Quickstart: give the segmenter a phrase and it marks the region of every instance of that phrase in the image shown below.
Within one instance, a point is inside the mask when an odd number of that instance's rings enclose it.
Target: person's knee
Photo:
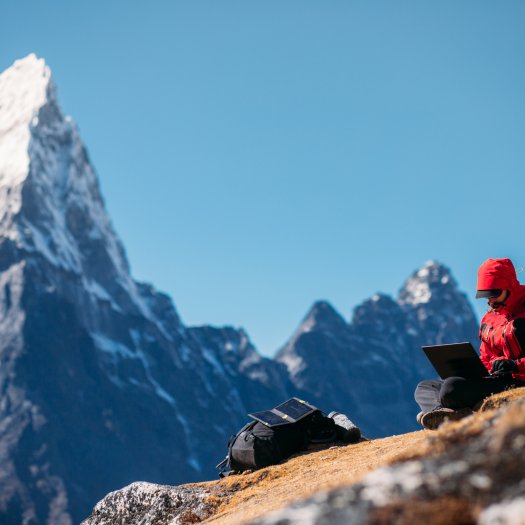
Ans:
[[[442,380],[424,380],[417,384],[414,394],[414,398],[416,402],[424,412],[432,410],[439,405],[439,392],[442,384]]]
[[[465,382],[464,378],[454,377],[445,380],[440,391],[440,405],[447,408],[461,408],[465,406],[463,397]]]
[[[418,383],[415,389],[414,394],[415,399],[417,400],[420,395],[431,388],[432,388],[432,384],[431,386],[432,381],[430,380],[425,380]]]
[[[441,386],[442,381],[440,380],[435,380],[431,379],[433,380],[424,380],[418,383],[416,387],[416,391],[427,390],[439,390]]]
[[[418,383],[415,390],[417,392],[418,390],[425,389],[428,382],[428,381],[425,380]]]

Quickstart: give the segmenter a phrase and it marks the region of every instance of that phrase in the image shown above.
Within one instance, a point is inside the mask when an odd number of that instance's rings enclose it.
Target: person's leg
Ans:
[[[440,390],[440,395],[439,404],[444,407],[454,409],[473,408],[481,401],[490,395],[504,391],[507,388],[512,386],[514,382],[511,377],[492,377],[473,379],[467,379],[459,377],[450,377],[444,381]]]
[[[414,396],[416,401],[420,407],[423,413],[430,412],[441,405],[440,393],[443,382],[443,380],[426,380],[419,383],[416,388]]]

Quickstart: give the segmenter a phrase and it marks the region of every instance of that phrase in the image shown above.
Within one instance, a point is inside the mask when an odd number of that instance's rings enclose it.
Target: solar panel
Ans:
[[[295,423],[318,409],[314,406],[297,398],[292,398],[272,409],[253,413],[250,413],[249,416],[269,427],[273,427],[283,425]]]
[[[288,421],[278,414],[273,412],[270,410],[261,411],[249,414],[249,416],[265,424],[266,425],[271,427],[289,423],[292,421]]]
[[[292,398],[274,408],[274,409],[287,415],[297,421],[298,420],[312,412],[315,408],[306,403],[301,401],[296,398]]]

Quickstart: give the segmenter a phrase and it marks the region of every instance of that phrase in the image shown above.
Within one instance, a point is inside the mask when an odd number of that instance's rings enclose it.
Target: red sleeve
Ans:
[[[523,337],[523,329],[522,320],[518,319],[511,324],[511,328],[508,332],[506,337],[507,346],[512,359],[514,359],[518,367],[518,374],[525,374],[525,361],[523,345],[522,341]]]
[[[485,342],[482,339],[480,349],[480,358],[489,373],[495,361],[501,359],[507,358],[501,353],[497,354],[494,350],[496,350]]]

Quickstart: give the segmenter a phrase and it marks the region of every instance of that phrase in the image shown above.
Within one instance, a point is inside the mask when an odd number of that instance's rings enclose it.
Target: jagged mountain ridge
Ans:
[[[0,74],[0,432],[0,516],[15,523],[77,523],[104,494],[138,479],[172,484],[212,477],[214,464],[222,457],[228,437],[244,423],[248,411],[269,407],[292,395],[303,396],[326,410],[341,409],[356,418],[370,436],[394,432],[390,421],[377,416],[386,408],[375,401],[377,395],[390,397],[388,408],[402,414],[397,425],[413,424],[413,407],[408,394],[425,364],[407,368],[400,357],[428,336],[421,329],[423,317],[429,330],[440,307],[446,308],[462,297],[446,269],[437,263],[418,272],[414,284],[423,299],[415,305],[401,296],[398,301],[379,295],[357,307],[352,323],[348,323],[327,303],[318,303],[275,361],[260,356],[242,329],[184,326],[170,298],[131,277],[125,252],[106,211],[95,172],[74,122],[60,110],[50,71],[43,61],[31,55]],[[381,371],[393,380],[371,392],[369,371],[375,363],[374,375]],[[448,321],[458,334],[470,332],[468,319],[454,324],[446,316],[437,323],[436,335]],[[449,276],[449,294],[431,311],[429,307],[442,291],[445,276]],[[396,352],[387,352],[394,340]]]
[[[417,428],[414,417],[417,407],[413,399],[414,385],[424,377],[434,377],[435,373],[420,349],[420,345],[468,341],[477,342],[477,321],[466,296],[459,289],[449,270],[440,263],[429,261],[406,281],[395,300],[384,294],[377,294],[356,307],[351,322],[347,323],[339,313],[327,302],[316,302],[291,338],[277,353],[276,360],[287,366],[293,384],[309,399],[324,407],[331,407],[349,414],[370,436],[381,436]]]

